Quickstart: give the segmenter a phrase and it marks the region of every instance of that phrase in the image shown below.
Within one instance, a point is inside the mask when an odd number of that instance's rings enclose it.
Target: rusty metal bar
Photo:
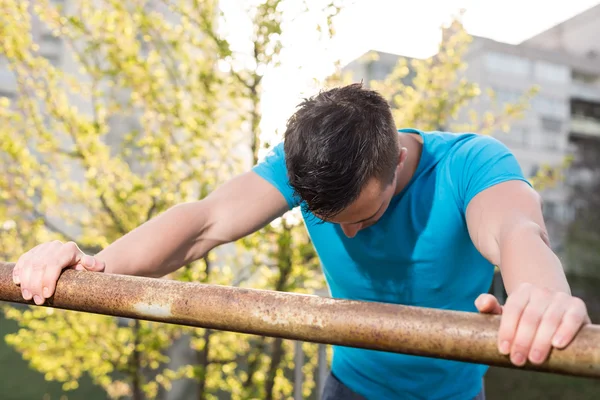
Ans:
[[[55,295],[47,302],[50,307],[184,325],[328,344],[371,349],[463,361],[514,368],[507,357],[497,351],[497,333],[500,317],[473,313],[421,308],[381,303],[341,300],[315,296],[157,279],[66,270],[59,279]],[[548,360],[542,365],[529,364],[520,368],[562,374],[600,378],[600,325],[591,325],[583,328],[570,346],[563,350],[553,350]],[[11,272],[14,264],[0,263],[0,300],[19,303],[34,304],[23,300],[19,289],[12,281]]]

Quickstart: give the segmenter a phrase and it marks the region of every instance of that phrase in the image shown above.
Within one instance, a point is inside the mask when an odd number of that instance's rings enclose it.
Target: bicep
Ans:
[[[239,239],[260,229],[273,220],[282,215],[289,210],[289,205],[285,198],[277,188],[254,172],[250,171],[234,178],[213,192],[202,201],[206,211],[208,222],[205,235],[218,244],[231,242]]]
[[[545,236],[546,229],[543,217],[540,195],[528,184],[519,180],[511,180],[490,187],[475,195],[468,205],[466,211],[466,219],[469,233],[476,248],[491,262],[498,265],[500,257],[500,244],[503,238],[515,229],[525,229],[536,228]]]

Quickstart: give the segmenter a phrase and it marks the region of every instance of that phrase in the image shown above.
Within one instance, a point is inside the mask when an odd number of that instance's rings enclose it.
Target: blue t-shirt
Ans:
[[[490,288],[494,267],[476,249],[469,236],[465,216],[468,203],[476,194],[493,185],[510,180],[526,180],[516,159],[502,143],[492,137],[468,133],[424,132],[413,129],[401,129],[401,133],[416,133],[423,138],[422,154],[415,173],[408,185],[393,198],[388,209],[377,223],[361,231],[353,238],[347,238],[338,224],[324,223],[311,215],[304,215],[305,224],[319,257],[332,297],[336,298],[393,303],[415,306],[475,312],[474,300]],[[334,346],[332,372],[351,389],[369,399],[428,399],[461,400],[473,398],[479,393],[487,366],[447,360],[338,346]],[[253,170],[280,190],[291,208],[298,206],[288,179],[282,142]]]

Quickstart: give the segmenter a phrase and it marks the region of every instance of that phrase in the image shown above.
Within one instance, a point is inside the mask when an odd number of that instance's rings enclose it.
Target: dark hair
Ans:
[[[375,176],[384,184],[391,182],[399,159],[398,135],[389,104],[377,91],[364,89],[361,82],[321,92],[317,95],[303,101],[296,112],[288,121],[284,141],[284,147],[290,185],[303,204],[304,209],[323,219],[332,218],[356,200],[364,186]]]

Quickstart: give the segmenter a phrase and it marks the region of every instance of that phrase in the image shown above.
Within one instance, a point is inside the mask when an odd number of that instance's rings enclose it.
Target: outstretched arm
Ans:
[[[74,242],[62,243],[58,241],[41,244],[20,257],[13,271],[13,280],[20,285],[23,296],[26,300],[34,299],[36,304],[41,304],[54,293],[56,283],[62,270],[66,268],[122,274],[155,277],[163,276],[190,262],[202,257],[215,246],[234,241],[259,229],[289,209],[288,203],[278,189],[252,171],[232,179],[202,200],[176,206],[125,235],[94,256],[83,254]]]

